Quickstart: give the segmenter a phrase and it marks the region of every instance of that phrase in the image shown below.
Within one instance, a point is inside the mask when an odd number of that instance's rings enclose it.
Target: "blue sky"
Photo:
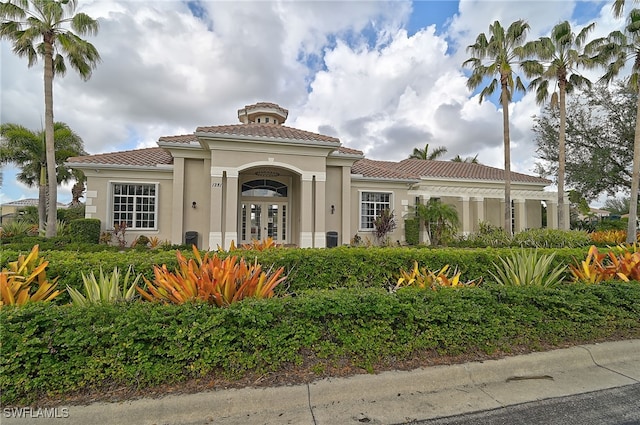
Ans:
[[[314,1],[271,1],[211,2],[80,0],[79,9],[100,20],[100,34],[89,39],[101,52],[102,62],[88,82],[83,82],[71,71],[63,78],[56,79],[54,87],[55,119],[69,124],[84,140],[87,152],[98,153],[154,146],[160,136],[192,133],[198,125],[237,124],[237,109],[258,101],[276,102],[289,110],[288,126],[339,137],[344,146],[362,150],[371,159],[402,160],[416,147],[444,146],[449,150],[445,158],[477,156],[482,163],[502,168],[502,115],[495,102],[479,103],[477,97],[466,89],[467,71],[460,66],[467,57],[465,49],[480,32],[486,32],[491,22],[499,19],[505,26],[517,19],[526,19],[532,28],[528,39],[536,39],[561,20],[569,20],[577,28],[592,21],[597,23],[594,36],[604,35],[622,25],[610,15],[610,1],[533,0],[400,1],[364,1],[342,2]],[[26,60],[15,57],[6,41],[1,41],[0,122],[21,124],[37,131],[43,117],[42,63],[28,69]],[[512,170],[532,174],[536,160],[531,117],[540,111],[531,94],[517,96],[511,107]],[[37,196],[37,188],[27,188],[15,180],[15,167],[5,167],[0,203]],[[59,200],[70,201],[70,185],[60,187]]]

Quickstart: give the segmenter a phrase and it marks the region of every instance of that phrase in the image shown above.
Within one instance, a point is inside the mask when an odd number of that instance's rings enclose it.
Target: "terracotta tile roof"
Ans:
[[[193,134],[189,134],[187,135],[164,136],[163,136],[159,138],[160,143],[161,142],[178,143],[183,143],[188,144],[192,142],[198,142],[198,141],[197,137]]]
[[[226,125],[205,127],[198,127],[195,133],[209,133],[222,136],[226,135],[273,139],[288,139],[295,140],[325,142],[340,143],[339,139],[332,137],[310,132],[276,124],[256,123],[248,124]]]
[[[341,154],[355,155],[359,155],[362,156],[363,154],[363,152],[359,150],[349,148],[342,146],[338,147],[335,151]]]
[[[352,174],[360,174],[364,177],[389,179],[412,180],[419,180],[419,177],[396,169],[397,163],[386,161],[378,161],[366,159],[362,159],[355,162],[351,170]]]
[[[248,111],[256,109],[266,108],[279,110],[281,112],[286,116],[288,115],[288,110],[284,108],[277,104],[269,102],[258,102],[258,103],[250,105],[245,105],[244,109]]]
[[[173,164],[173,158],[168,151],[159,147],[133,150],[100,154],[74,157],[68,158],[67,162],[71,164],[95,164],[114,165],[137,166],[145,166],[168,165]]]
[[[352,169],[353,174],[361,174],[366,177],[417,179],[424,177],[477,180],[504,181],[504,170],[479,164],[413,159],[406,159],[400,162],[378,161],[363,159],[355,163]],[[550,180],[520,173],[512,172],[511,177],[512,182],[524,182],[546,184],[551,184]]]

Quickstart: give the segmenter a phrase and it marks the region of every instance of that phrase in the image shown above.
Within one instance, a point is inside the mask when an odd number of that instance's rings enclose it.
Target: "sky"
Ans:
[[[99,34],[85,38],[99,50],[102,60],[86,83],[70,68],[65,76],[54,79],[54,120],[67,123],[83,140],[86,152],[93,154],[156,146],[159,137],[193,133],[198,126],[238,124],[237,109],[260,101],[273,102],[289,110],[286,126],[338,137],[344,146],[363,151],[368,159],[400,161],[417,148],[445,146],[448,151],[441,159],[476,156],[485,165],[503,168],[502,111],[495,98],[479,103],[478,90],[471,92],[466,85],[470,71],[461,65],[470,56],[465,49],[497,19],[506,27],[515,20],[525,19],[531,27],[527,41],[547,35],[555,24],[568,19],[575,31],[595,21],[594,38],[622,28],[624,20],[612,18],[611,1],[533,0],[316,1],[197,1],[78,0],[78,10],[99,20]],[[0,42],[0,122],[20,124],[36,131],[44,127],[43,62],[28,69],[27,60],[14,55],[7,40]],[[517,96],[510,106],[512,171],[535,175],[536,149],[532,129],[534,116],[541,113],[533,93]],[[15,180],[16,167],[4,166],[0,203],[38,196],[38,191]],[[60,187],[59,202],[69,202],[71,184]],[[595,80],[598,73],[584,73]]]

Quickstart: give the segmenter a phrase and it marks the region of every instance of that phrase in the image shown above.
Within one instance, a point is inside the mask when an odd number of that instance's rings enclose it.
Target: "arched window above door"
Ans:
[[[256,179],[242,184],[242,197],[281,197],[286,198],[288,195],[288,188],[286,184],[274,180],[264,179]]]

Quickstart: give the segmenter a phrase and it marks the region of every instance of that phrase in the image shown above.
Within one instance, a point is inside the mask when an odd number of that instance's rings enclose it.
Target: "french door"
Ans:
[[[240,231],[240,235],[241,243],[249,243],[253,240],[260,241],[271,237],[277,244],[286,244],[288,236],[288,215],[288,202],[245,202],[241,204]]]

